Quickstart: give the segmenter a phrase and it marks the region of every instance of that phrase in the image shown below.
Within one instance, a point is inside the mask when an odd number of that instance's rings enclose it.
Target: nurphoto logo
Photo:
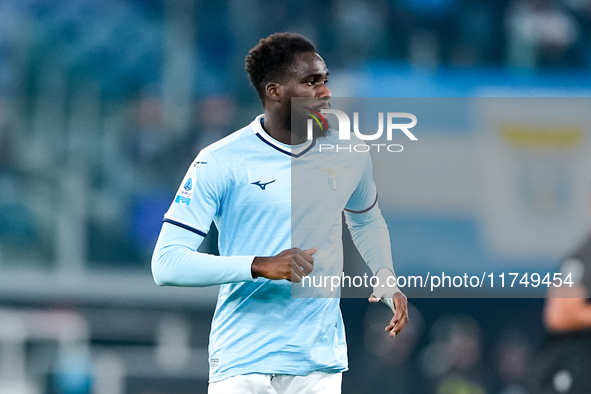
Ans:
[[[307,113],[312,119],[308,119],[307,124],[307,136],[308,140],[314,139],[313,125],[313,119],[322,130],[329,127],[323,115],[333,114],[337,117],[338,125],[339,140],[346,141],[351,139],[351,124],[349,116],[343,111],[335,109],[322,109],[318,112],[310,108],[304,107],[314,113]],[[409,129],[413,128],[417,123],[417,117],[411,113],[401,112],[387,112],[386,133],[387,140],[391,142],[394,131],[401,131],[412,141],[417,141],[416,137]],[[389,152],[402,152],[403,146],[399,144],[364,144],[348,145],[320,144],[319,150],[343,150],[359,152],[367,152],[373,147],[379,152],[382,146]],[[378,130],[372,134],[363,134],[359,129],[359,112],[353,112],[353,132],[357,138],[366,141],[373,141],[379,139],[384,134],[384,112],[378,112]],[[407,119],[411,122],[403,123],[394,123],[395,119]]]

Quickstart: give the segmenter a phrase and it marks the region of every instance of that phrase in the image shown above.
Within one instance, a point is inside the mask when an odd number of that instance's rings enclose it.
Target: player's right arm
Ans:
[[[302,277],[310,273],[313,269],[314,260],[312,255],[316,252],[316,248],[303,251],[296,248],[283,251],[275,256],[265,257],[243,256],[218,256],[202,253],[195,251],[205,237],[193,234],[187,230],[166,222],[164,222],[152,259],[152,272],[154,280],[160,286],[207,286],[248,281],[252,281],[259,277],[275,280],[285,279],[294,282],[300,282]]]
[[[232,256],[224,257],[201,253],[196,251],[205,237],[168,222],[164,222],[152,257],[152,273],[155,283],[162,286],[206,286],[247,281],[253,281],[254,279],[251,273],[251,266],[255,256]]]
[[[160,286],[207,286],[256,280],[257,277],[280,280],[285,279],[299,282],[302,276],[306,275],[312,271],[314,249],[303,251],[296,248],[284,251],[275,256],[266,257],[250,256],[218,256],[197,252],[198,248],[204,239],[214,217],[219,212],[223,200],[228,190],[229,177],[210,152],[203,150],[190,167],[165,218],[152,258],[152,272],[154,280]]]

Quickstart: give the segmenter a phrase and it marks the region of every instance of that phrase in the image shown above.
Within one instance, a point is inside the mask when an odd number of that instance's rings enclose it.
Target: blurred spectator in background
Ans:
[[[228,135],[234,123],[234,115],[237,107],[231,97],[227,96],[211,96],[201,100],[196,101],[193,108],[193,116],[191,128],[187,136],[188,152],[191,156],[187,158],[187,163],[191,162],[203,148],[219,140]]]
[[[142,180],[144,187],[161,183],[166,173],[168,161],[171,161],[171,149],[174,139],[174,134],[167,132],[163,124],[162,101],[159,96],[151,92],[146,91],[139,96],[133,109],[133,120],[126,139],[126,149],[136,171],[135,176]]]
[[[350,392],[362,394],[367,393],[381,393],[394,392],[398,394],[424,393],[425,389],[422,379],[419,378],[420,372],[415,363],[414,355],[418,341],[424,328],[424,321],[418,309],[409,303],[409,312],[410,320],[404,330],[393,340],[387,335],[381,322],[388,320],[392,314],[390,308],[385,308],[380,305],[376,307],[368,308],[364,323],[364,331],[363,344],[365,350],[361,359],[349,360],[356,365],[351,369],[358,370],[358,375],[364,378],[357,381],[358,385]]]
[[[14,149],[15,149],[16,137],[14,133],[14,120],[10,113],[11,109],[6,99],[0,97],[0,266],[5,259],[6,263],[17,255],[22,257],[30,246],[38,242],[36,223],[34,215],[30,208],[28,196],[23,193],[23,183],[21,175],[18,171]]]
[[[347,56],[343,60],[347,63],[356,63],[366,61],[371,58],[381,58],[385,52],[387,19],[387,7],[379,2],[366,2],[358,0],[345,0],[333,3],[335,19],[335,23],[339,33],[336,37],[337,44]]]
[[[549,334],[544,348],[540,357],[534,384],[534,392],[542,394],[549,393],[558,393],[581,394],[591,392],[591,305],[587,302],[591,289],[591,235],[562,263],[560,270],[561,278],[564,282],[572,281],[572,286],[567,284],[560,287],[551,287],[546,302],[544,313],[544,322]]]
[[[457,30],[456,16],[460,12],[453,12],[458,10],[458,0],[403,0],[400,5],[401,8],[409,10],[412,22],[408,48],[408,55],[407,59],[411,64],[430,68],[436,67],[440,62],[448,62],[454,45],[457,41],[456,28]]]
[[[494,3],[483,0],[473,0],[462,4],[462,12],[456,13],[457,20],[457,34],[450,46],[449,62],[455,66],[468,67],[476,66],[482,64],[491,64],[496,62],[498,42],[501,40],[501,28],[495,21],[496,14],[498,11],[498,6]]]
[[[480,329],[476,321],[469,317],[459,317],[441,316],[433,325],[431,331],[432,342],[422,351],[421,359],[424,372],[434,383],[429,392],[434,392],[438,394],[487,394],[485,370],[480,362],[481,346]]]
[[[8,172],[13,165],[12,162],[12,147],[14,138],[8,115],[9,110],[5,99],[0,96],[0,177],[4,172]]]
[[[591,42],[591,1],[587,0],[562,0],[565,5],[569,10],[573,18],[575,18],[580,28],[580,37],[577,43],[577,49],[576,47],[577,54],[580,54],[580,59],[576,59],[580,62],[580,65],[589,67],[591,64],[591,45],[588,44]]]
[[[513,330],[509,330],[500,336],[499,342],[496,345],[496,353],[495,366],[499,379],[500,389],[499,394],[527,394],[526,386],[527,380],[530,375],[530,362],[531,346],[527,337],[521,331]]]
[[[568,14],[557,4],[550,0],[516,0],[507,11],[505,23],[507,32],[507,63],[512,66],[520,68],[531,69],[542,67],[564,67],[573,63],[575,45],[579,37],[579,28],[575,19]]]

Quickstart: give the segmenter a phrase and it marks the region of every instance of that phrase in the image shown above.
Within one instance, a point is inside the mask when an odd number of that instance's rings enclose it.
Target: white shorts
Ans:
[[[314,372],[306,376],[290,375],[253,374],[241,375],[236,376],[220,381],[209,384],[208,394],[228,394],[233,393],[256,394],[341,394],[342,373],[332,373]]]

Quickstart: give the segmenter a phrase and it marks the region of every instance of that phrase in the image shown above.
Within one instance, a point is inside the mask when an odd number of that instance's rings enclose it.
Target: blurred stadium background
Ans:
[[[587,0],[349,0],[280,2],[265,0],[104,0],[1,0],[0,5],[0,394],[109,394],[206,393],[207,382],[207,340],[217,289],[158,288],[151,280],[150,257],[164,214],[189,163],[201,148],[250,122],[262,109],[243,69],[244,57],[260,38],[277,31],[296,31],[312,39],[330,68],[332,95],[346,97],[587,96],[591,87],[591,2]],[[365,299],[343,299],[342,304],[347,330],[351,371],[345,374],[343,393],[527,393],[526,382],[544,334],[541,318],[543,299],[415,299],[410,313],[412,323],[394,343],[381,336],[386,319],[383,309],[369,309]],[[568,165],[566,184],[542,177],[542,185],[556,191],[543,194],[535,215],[564,212],[576,221],[558,221],[569,236],[556,241],[552,230],[529,242],[525,251],[488,242],[482,218],[498,213],[487,204],[471,204],[482,180],[476,171],[460,182],[445,183],[427,168],[412,174],[431,177],[435,188],[410,187],[393,205],[383,207],[392,235],[397,266],[431,267],[461,259],[465,262],[489,261],[497,245],[506,263],[554,270],[565,253],[583,238],[591,222],[585,201],[585,159],[575,165]],[[465,143],[441,158],[451,168],[472,168],[474,144]],[[479,130],[443,130],[437,144],[478,139]],[[580,145],[570,152],[579,158],[589,151],[589,129],[584,129]],[[561,211],[558,195],[565,190],[576,190]],[[555,160],[540,172],[561,168],[566,159]],[[201,248],[215,252],[215,238],[210,236]],[[529,155],[518,149],[511,154],[516,163]],[[530,163],[533,173],[546,155]],[[431,191],[438,199],[424,198]]]

